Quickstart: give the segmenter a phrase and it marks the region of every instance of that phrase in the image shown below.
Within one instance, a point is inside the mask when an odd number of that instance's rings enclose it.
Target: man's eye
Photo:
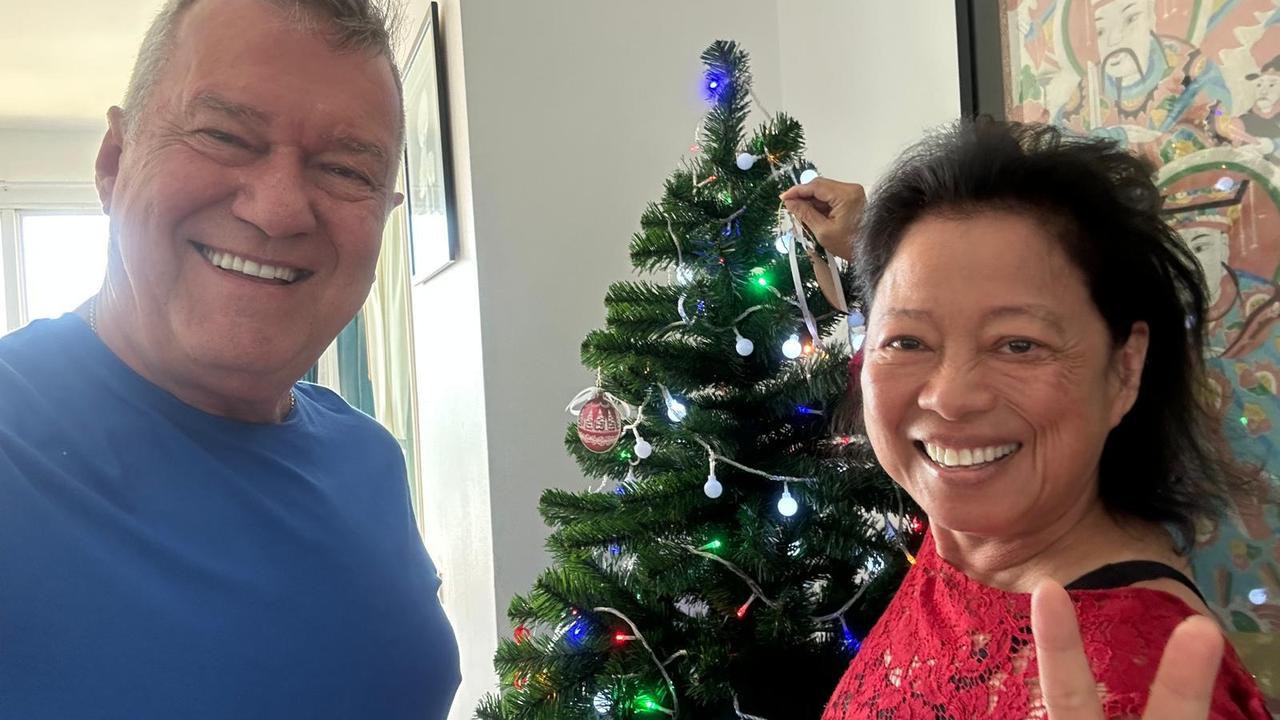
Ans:
[[[343,179],[361,183],[365,185],[372,186],[372,182],[362,173],[353,169],[342,166],[328,166],[324,169],[330,174]]]
[[[246,143],[235,135],[219,130],[211,128],[208,128],[198,131],[202,134],[212,140],[219,143],[239,147],[247,147]]]
[[[886,346],[893,349],[908,351],[918,350],[923,348],[923,343],[916,338],[910,337],[894,338],[888,342]]]

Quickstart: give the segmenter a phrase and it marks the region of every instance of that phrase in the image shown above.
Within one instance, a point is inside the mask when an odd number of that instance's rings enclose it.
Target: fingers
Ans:
[[[802,201],[786,201],[783,206],[798,220],[816,233],[822,232],[827,226],[832,224],[832,220],[828,215],[808,202]]]
[[[1097,692],[1095,679],[1087,659],[1081,640],[1073,606],[1065,590],[1060,585],[1047,580],[1034,591],[1032,598],[1032,625],[1039,667],[1041,689],[1045,705],[1051,720],[1103,720],[1104,716]]]
[[[860,184],[839,182],[828,178],[819,177],[806,184],[799,184],[790,188],[779,197],[785,202],[799,200],[816,200],[833,206],[847,202],[861,202],[865,200],[865,190]]]
[[[1166,647],[1155,679],[1144,715],[1144,720],[1203,720],[1208,717],[1214,687],[1224,649],[1224,638],[1213,620],[1202,616],[1193,616],[1184,621],[1174,630]]]

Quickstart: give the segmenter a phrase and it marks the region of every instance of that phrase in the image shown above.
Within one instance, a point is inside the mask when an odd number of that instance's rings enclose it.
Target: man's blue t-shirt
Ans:
[[[402,453],[388,432],[321,386],[297,385],[297,407],[281,425],[254,425],[213,416],[186,405],[136,374],[105,347],[79,317],[37,322],[0,340],[0,720],[332,718],[435,720],[446,716],[459,681],[458,647],[437,598],[439,581],[413,522]]]

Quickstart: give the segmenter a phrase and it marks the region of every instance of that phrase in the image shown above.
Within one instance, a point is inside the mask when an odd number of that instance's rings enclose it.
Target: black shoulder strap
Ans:
[[[1086,574],[1066,586],[1066,590],[1089,590],[1110,589],[1124,587],[1140,582],[1159,579],[1169,579],[1177,581],[1188,588],[1207,604],[1203,595],[1193,582],[1184,574],[1171,566],[1153,561],[1135,560],[1105,565]]]

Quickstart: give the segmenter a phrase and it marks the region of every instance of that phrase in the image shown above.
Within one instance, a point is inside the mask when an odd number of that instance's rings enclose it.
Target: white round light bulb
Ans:
[[[745,357],[751,355],[754,349],[754,342],[747,338],[735,332],[736,338],[735,349],[738,355]]]
[[[613,710],[613,701],[608,692],[602,690],[596,694],[593,700],[593,706],[596,712],[602,716],[607,715]]]
[[[790,494],[789,490],[785,490],[778,503],[778,511],[785,517],[793,517],[798,511],[799,505],[795,498]]]
[[[750,170],[758,158],[754,155],[749,153],[743,152],[737,156],[736,164],[739,169],[745,171]]]
[[[634,447],[634,451],[636,456],[641,459],[646,459],[651,456],[653,449],[652,444],[642,438],[638,438]]]
[[[796,359],[802,354],[802,347],[798,335],[793,334],[783,343],[782,350],[783,355],[789,359]]]
[[[800,174],[799,180],[801,184],[807,184],[819,177],[819,173],[814,169],[811,168],[804,171]]]
[[[668,403],[667,413],[670,420],[677,423],[682,422],[687,415],[687,408],[678,400],[672,398]]]
[[[723,494],[723,486],[713,472],[708,477],[703,489],[707,497],[711,499],[717,499]]]

